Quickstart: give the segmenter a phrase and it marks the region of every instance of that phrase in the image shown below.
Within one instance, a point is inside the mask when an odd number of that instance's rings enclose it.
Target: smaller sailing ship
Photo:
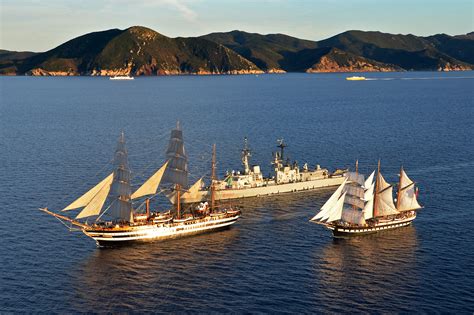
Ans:
[[[363,175],[358,173],[358,162],[356,162],[356,171],[346,173],[344,181],[310,221],[323,225],[332,230],[335,237],[346,236],[354,236],[374,233],[384,230],[397,228],[409,225],[416,217],[417,210],[422,209],[417,200],[418,191],[414,183],[407,175],[402,167],[400,171],[397,196],[395,204],[393,197],[393,186],[386,182],[380,171],[380,162],[379,160],[377,173],[373,172],[366,180]]]
[[[184,151],[183,134],[179,127],[172,130],[167,153],[168,161],[159,169],[133,193],[131,187],[131,176],[125,144],[124,134],[121,135],[115,154],[114,162],[115,168],[114,172],[72,203],[62,210],[69,211],[83,208],[74,219],[45,208],[40,209],[64,222],[68,222],[80,228],[84,234],[94,239],[99,247],[117,245],[125,243],[175,238],[214,231],[226,228],[235,223],[240,217],[241,212],[230,207],[223,208],[216,204],[214,196],[215,188],[212,189],[210,202],[198,209],[188,208],[189,213],[184,213],[180,201],[180,195],[187,183],[187,158]],[[159,186],[165,174],[167,181],[175,187],[177,200],[174,208],[164,212],[150,211],[150,199],[157,195]],[[213,148],[212,171],[212,187],[215,187],[215,144]],[[145,201],[140,203],[146,205],[146,212],[134,205],[146,196]],[[104,206],[108,200],[108,207]],[[92,223],[87,222],[92,219]]]

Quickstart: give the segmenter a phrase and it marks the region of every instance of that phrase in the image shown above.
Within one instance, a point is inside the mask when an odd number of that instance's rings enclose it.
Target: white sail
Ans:
[[[313,221],[318,221],[322,219],[323,217],[327,217],[327,213],[332,209],[337,202],[344,188],[347,181],[347,177],[343,182],[338,188],[331,196],[321,208],[319,212],[310,220]]]
[[[357,209],[349,208],[347,208],[343,210],[342,215],[342,220],[349,223],[360,225],[365,225],[366,223],[364,216],[364,213]]]
[[[330,209],[329,217],[327,218],[326,222],[330,222],[340,220],[342,216],[343,206],[344,206],[344,202],[346,195],[346,193],[344,193],[339,199],[335,205],[335,206]]]
[[[378,179],[377,177],[378,183],[378,187],[379,191],[381,191],[385,189],[390,186],[392,186],[388,183],[387,183],[381,173],[379,171],[378,175]]]
[[[374,200],[372,196],[372,199],[368,200],[365,205],[362,211],[362,212],[364,215],[364,219],[367,220],[371,218],[373,218],[373,212]]]
[[[401,176],[400,181],[400,188],[399,186],[400,192],[399,197],[400,199],[398,203],[398,211],[406,211],[413,210],[421,208],[421,207],[416,198],[414,182],[408,177],[402,168],[400,176]]]
[[[362,186],[364,183],[364,175],[359,173],[353,172],[348,172],[343,175],[349,180],[349,181],[357,183]]]
[[[87,205],[76,217],[76,219],[99,215],[111,188],[111,183],[108,184],[103,186],[92,199]]]
[[[369,200],[373,199],[375,187],[375,183],[372,183],[370,187],[369,187],[365,190],[363,198],[365,201],[369,201]]]
[[[71,210],[84,207],[88,205],[91,201],[103,187],[107,185],[108,187],[112,183],[113,177],[113,173],[112,173],[95,186],[80,197],[66,207],[61,211],[64,211]]]
[[[385,216],[389,215],[398,214],[399,212],[397,211],[395,206],[393,202],[393,187],[389,185],[382,190],[380,190],[378,194],[377,192],[376,211],[376,216]],[[380,177],[383,179],[383,178],[380,173]]]
[[[375,176],[375,171],[373,171],[369,177],[368,177],[366,181],[365,179],[364,185],[363,185],[365,189],[367,189],[373,184],[374,174]]]
[[[131,199],[135,199],[148,195],[152,195],[156,193],[164,173],[168,164],[168,162],[167,162],[155,173],[140,187],[131,195]]]

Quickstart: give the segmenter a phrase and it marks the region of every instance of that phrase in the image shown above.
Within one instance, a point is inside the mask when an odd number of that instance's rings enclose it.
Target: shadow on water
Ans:
[[[318,293],[318,298],[333,311],[338,312],[348,311],[348,306],[367,311],[376,309],[380,311],[401,310],[413,310],[410,300],[419,284],[419,260],[416,254],[419,245],[417,232],[414,225],[394,230],[381,232],[376,234],[351,238],[342,238],[334,239],[325,246],[322,250],[314,255],[313,265],[315,280],[320,286]],[[344,302],[334,303],[335,300]]]
[[[195,307],[199,307],[199,298],[206,286],[210,287],[213,283],[213,270],[216,276],[228,272],[226,262],[233,261],[227,250],[239,239],[239,229],[230,229],[219,232],[174,240],[144,243],[114,248],[97,249],[81,264],[74,269],[72,278],[76,281],[70,285],[76,290],[70,302],[74,309],[80,309],[84,311],[117,311],[146,310],[177,311],[187,304],[187,300],[195,300]]]

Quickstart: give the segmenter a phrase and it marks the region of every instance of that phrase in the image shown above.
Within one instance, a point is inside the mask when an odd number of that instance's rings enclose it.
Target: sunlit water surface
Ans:
[[[161,312],[353,312],[472,312],[474,308],[473,176],[474,158],[474,72],[457,73],[409,73],[365,74],[371,81],[345,81],[345,74],[298,74],[247,76],[193,76],[138,78],[133,81],[111,81],[105,78],[57,78],[1,77],[0,129],[1,195],[0,264],[0,311],[53,312],[117,312],[138,311]],[[382,158],[382,170],[388,180],[395,182],[401,163],[420,188],[420,200],[425,206],[412,226],[361,238],[333,240],[329,230],[307,221],[331,194],[330,190],[244,201],[242,219],[229,230],[184,239],[111,249],[97,249],[93,241],[79,232],[70,232],[57,220],[36,210],[43,205],[58,211],[108,173],[116,141],[121,130],[125,130],[136,186],[163,163],[167,138],[177,119],[183,126],[192,180],[209,173],[211,144],[217,143],[220,176],[227,170],[240,169],[240,150],[244,136],[248,136],[253,152],[252,161],[261,165],[266,175],[270,172],[271,153],[276,150],[276,139],[283,137],[288,144],[287,152],[292,159],[331,168],[351,166],[357,158],[364,173],[373,170],[378,158]]]

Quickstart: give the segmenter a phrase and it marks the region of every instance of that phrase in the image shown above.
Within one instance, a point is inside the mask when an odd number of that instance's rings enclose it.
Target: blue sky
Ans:
[[[383,32],[422,35],[430,35],[438,33],[463,34],[474,30],[474,0],[454,0],[448,1],[430,0],[400,0],[396,1],[382,0],[253,0],[84,0],[0,0],[1,20],[0,49],[43,51],[53,48],[70,39],[89,32],[114,28],[122,29],[135,25],[146,26],[170,37],[185,36],[196,36],[218,31],[228,31],[236,29],[264,34],[273,33],[282,33],[305,39],[320,40],[350,29],[369,30],[377,30]]]

